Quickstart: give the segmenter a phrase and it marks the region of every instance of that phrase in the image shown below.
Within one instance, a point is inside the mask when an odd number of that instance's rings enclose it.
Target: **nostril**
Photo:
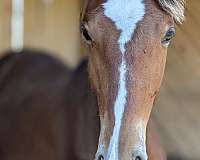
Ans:
[[[101,154],[98,158],[98,160],[104,160],[103,154],[102,156]]]
[[[138,156],[134,159],[137,160],[142,160],[141,157]]]
[[[137,151],[133,154],[132,159],[133,160],[148,160],[148,156],[147,156],[146,152],[139,152]]]

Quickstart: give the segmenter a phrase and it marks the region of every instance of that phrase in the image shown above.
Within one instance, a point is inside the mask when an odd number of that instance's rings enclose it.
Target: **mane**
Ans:
[[[168,13],[173,16],[173,17],[178,23],[182,23],[183,22],[185,18],[184,14],[185,6],[185,0],[157,0],[162,9]]]

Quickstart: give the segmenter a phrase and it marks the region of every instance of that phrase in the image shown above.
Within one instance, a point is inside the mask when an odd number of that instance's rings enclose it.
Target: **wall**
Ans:
[[[79,0],[36,0],[26,0],[25,3],[25,46],[28,47],[40,48],[44,48],[52,52],[55,52],[61,59],[66,61],[69,64],[73,66],[78,62],[80,55],[80,47],[79,26],[80,4]]]
[[[38,48],[43,49],[49,51],[71,66],[75,66],[78,62],[81,56],[81,47],[79,29],[80,4],[80,0],[25,0],[25,11],[24,13],[25,17],[24,24],[24,41],[25,47]],[[10,48],[11,24],[10,25],[11,17],[11,0],[0,0],[0,41],[1,39],[0,48],[0,53],[6,49]]]
[[[9,49],[10,41],[10,24],[11,8],[11,1],[9,0],[0,0],[0,52],[1,52],[7,49],[8,47]]]

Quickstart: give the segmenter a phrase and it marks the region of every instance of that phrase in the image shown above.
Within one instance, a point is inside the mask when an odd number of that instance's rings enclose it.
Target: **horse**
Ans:
[[[148,124],[150,115],[154,102],[159,90],[164,72],[167,54],[167,49],[171,41],[175,34],[175,21],[182,22],[184,18],[184,0],[122,0],[85,0],[81,18],[81,30],[82,34],[89,46],[90,53],[86,67],[81,66],[68,81],[67,69],[57,61],[52,59],[44,60],[43,55],[33,54],[29,51],[24,51],[20,54],[10,54],[0,61],[0,97],[1,117],[2,119],[0,151],[2,159],[21,159],[41,159],[82,160],[86,159],[105,160],[148,160],[165,159],[164,153],[158,152],[161,148],[153,130],[151,123]]]
[[[94,0],[85,0],[81,18],[81,30],[83,37],[89,46],[90,52],[88,66],[89,77],[92,87],[95,91],[98,103],[100,118],[100,132],[97,153],[96,151],[96,160],[148,160],[146,142],[148,141],[147,136],[147,126],[154,101],[158,94],[163,77],[167,54],[167,49],[172,39],[175,35],[175,21],[181,23],[184,19],[184,12],[185,4],[184,0]]]
[[[11,52],[6,53],[4,57],[0,59],[0,127],[0,160],[24,160],[28,159],[33,160],[41,160],[45,159],[56,160],[93,160],[98,143],[100,128],[99,110],[95,92],[92,90],[89,81],[87,68],[88,60],[84,60],[74,72],[69,71],[68,67],[55,58],[48,56],[46,52],[31,50],[24,50],[19,53]],[[163,150],[155,131],[153,124],[149,122],[148,129],[148,139],[147,143],[149,156],[149,160],[165,160],[166,156]]]
[[[64,144],[65,130],[63,121],[66,120],[64,116],[65,97],[64,96],[65,91],[71,73],[66,66],[56,59],[52,57],[48,56],[46,52],[27,50],[17,53],[9,51],[0,59],[0,134],[0,160],[23,160],[27,159],[32,160],[42,160],[46,159],[53,160],[66,160],[63,156]]]

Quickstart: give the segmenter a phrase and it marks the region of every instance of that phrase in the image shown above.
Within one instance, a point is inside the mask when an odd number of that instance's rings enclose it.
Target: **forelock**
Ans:
[[[185,15],[184,17],[185,5],[185,0],[157,0],[162,9],[171,15],[178,23],[182,23],[184,21]]]

